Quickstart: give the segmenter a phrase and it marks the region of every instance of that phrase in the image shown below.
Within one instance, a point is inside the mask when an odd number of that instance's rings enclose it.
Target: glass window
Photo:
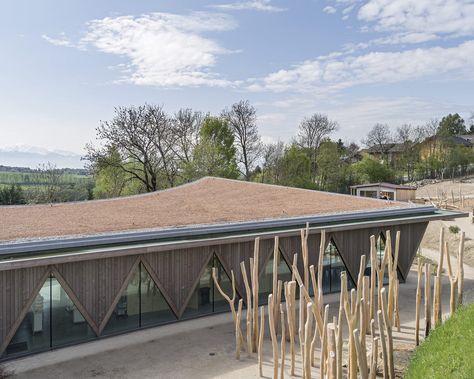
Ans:
[[[51,300],[52,326],[52,346],[54,347],[76,343],[95,338],[97,336],[69,297],[55,277],[51,277]]]
[[[185,319],[207,314],[212,313],[213,309],[212,297],[213,295],[212,288],[213,290],[213,282],[212,275],[213,259],[211,259],[205,269],[194,292],[193,293],[183,314],[181,318]]]
[[[325,253],[323,259],[323,293],[335,292],[339,292],[341,288],[341,284],[340,277],[342,271],[346,271],[348,279],[348,289],[354,288],[355,286],[353,281],[349,273],[333,240],[331,239],[326,248]]]
[[[268,301],[268,295],[273,292],[273,269],[274,255],[272,254],[269,259],[265,267],[263,272],[259,278],[259,304],[266,304]],[[280,252],[277,272],[278,274],[278,280],[281,280],[283,283],[291,281],[292,275],[291,271],[289,266],[285,260],[281,252]],[[282,301],[284,298],[284,288],[282,288]]]
[[[123,331],[137,329],[140,325],[140,271],[138,266],[134,274],[127,287],[121,295],[115,308],[103,332],[104,335],[118,333]]]
[[[377,253],[379,268],[382,263],[384,258],[385,252],[385,238],[383,234],[380,234],[377,240]],[[388,265],[388,261],[385,268],[384,277],[384,284],[388,284],[389,280]]]
[[[140,297],[141,305],[141,315],[140,326],[146,326],[155,325],[175,321],[176,319],[167,302],[144,266],[140,266],[141,275],[140,290],[141,299]]]
[[[24,319],[10,342],[3,355],[4,358],[9,358],[35,352],[47,350],[51,347],[50,321],[51,321],[50,315],[51,277],[48,277],[42,287],[32,304]]]
[[[232,284],[231,280],[225,271],[223,267],[218,258],[214,255],[214,266],[217,270],[217,279],[220,286],[226,295],[232,298]],[[221,294],[213,282],[212,284],[213,288],[214,312],[221,312],[230,310],[229,304]],[[238,305],[239,297],[236,292],[236,299],[235,304],[237,308]]]

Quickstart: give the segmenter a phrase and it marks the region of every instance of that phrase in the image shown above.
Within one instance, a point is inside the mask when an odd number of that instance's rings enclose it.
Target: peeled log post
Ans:
[[[362,347],[360,343],[360,334],[358,329],[353,330],[355,346],[356,351],[360,374],[361,379],[368,379],[368,374],[367,363],[366,352]]]
[[[275,235],[274,241],[273,264],[272,288],[272,292],[274,301],[275,301],[274,314],[273,316],[275,321],[275,330],[277,334],[278,330],[279,311],[278,300],[278,274],[279,252],[279,237]]]
[[[243,301],[244,300],[240,299],[238,305],[238,310],[236,315],[235,328],[236,348],[236,359],[240,361],[241,344],[241,340],[242,336],[240,328]]]
[[[360,301],[361,306],[360,307],[359,326],[360,330],[359,334],[360,334],[360,341],[361,346],[364,351],[366,350],[366,323],[367,325],[366,316],[366,303],[364,298],[363,297]]]
[[[377,313],[377,320],[379,328],[379,333],[382,349],[383,365],[383,369],[384,377],[385,379],[389,378],[388,354],[387,344],[386,343],[383,319],[382,311],[380,309]]]
[[[397,327],[397,331],[400,332],[401,330],[400,314],[399,307],[399,296],[398,298],[399,290],[399,279],[398,279],[394,282],[396,283],[395,290],[395,303],[394,307],[395,313],[395,326]]]
[[[259,332],[258,351],[258,355],[259,373],[260,377],[263,377],[263,345],[264,337],[265,319],[264,306],[260,307],[260,325]]]
[[[457,272],[458,282],[458,302],[457,300],[458,305],[462,305],[463,303],[463,298],[464,276],[464,264],[463,266],[464,252],[465,233],[464,230],[461,234],[458,253],[458,268]]]
[[[389,372],[389,379],[395,379],[394,365],[393,344],[392,329],[391,320],[389,319],[386,295],[385,292],[385,288],[381,290],[382,296],[382,312],[385,329],[387,333],[388,358]]]
[[[378,263],[377,260],[377,253],[375,235],[370,235],[370,246],[371,244],[370,253],[371,269],[370,286],[370,313],[369,318],[372,319],[375,317],[375,302],[376,280],[376,275]]]
[[[340,305],[339,310],[337,327],[336,342],[336,375],[337,379],[342,379],[342,370],[343,348],[342,326],[343,312],[343,307],[344,306]]]
[[[247,350],[249,357],[252,352],[252,296],[251,291],[248,280],[245,264],[244,262],[241,262],[241,269],[245,287],[246,291],[247,301],[246,325],[247,343]]]
[[[445,252],[448,269],[448,275],[450,283],[450,313],[451,317],[455,312],[456,308],[457,293],[456,295],[457,285],[457,278],[454,274],[452,269],[448,243],[449,242],[445,241]]]
[[[415,341],[417,347],[419,344],[419,338],[420,320],[420,316],[421,294],[421,287],[422,277],[423,267],[421,262],[421,258],[418,258],[417,274],[418,274],[417,280],[416,301],[416,316],[415,321],[416,319],[415,330]]]
[[[321,337],[321,341],[320,362],[320,377],[323,378],[325,377],[326,369],[327,347],[327,328],[329,312],[329,305],[325,305],[324,319],[324,323],[323,334]]]
[[[311,379],[311,369],[310,348],[310,344],[309,342],[311,338],[313,318],[313,314],[312,309],[313,304],[308,302],[306,310],[307,317],[305,325],[304,342],[304,379]]]
[[[333,322],[327,325],[327,342],[328,340],[327,349],[328,360],[327,365],[327,379],[336,379],[337,375],[336,360],[336,348],[337,350],[336,343],[335,332],[336,326]]]
[[[354,289],[352,289],[351,294],[351,304],[350,306],[347,294],[348,293],[344,290],[347,289],[347,278],[345,272],[342,272],[341,275],[342,287],[346,294],[344,298],[344,308],[346,316],[349,332],[349,379],[357,379],[357,356],[355,348],[354,340],[354,336],[353,332],[357,327],[359,312],[360,303]]]
[[[440,255],[438,265],[436,280],[436,290],[434,294],[434,319],[435,327],[441,324],[442,320],[442,306],[441,302],[442,286],[442,271],[443,267],[444,247],[445,241],[444,230],[443,226],[440,230],[440,243],[439,247]]]
[[[275,330],[274,311],[274,301],[273,296],[271,293],[268,298],[268,308],[269,326],[272,345],[273,355],[273,378],[278,379],[278,365],[279,363],[278,342]]]
[[[280,379],[284,379],[285,364],[286,346],[286,341],[285,322],[284,311],[284,307],[281,303],[280,305],[280,309],[281,329],[281,360]]]
[[[255,352],[257,350],[259,333],[258,313],[259,303],[259,253],[260,237],[256,237],[254,245],[254,255],[253,259],[254,263],[253,268],[252,283],[253,305],[253,346]]]
[[[304,309],[306,305],[303,293],[303,285],[299,285],[299,329],[298,329],[300,348],[300,353],[303,358],[304,356],[304,326],[305,320]]]
[[[369,378],[372,379],[376,379],[377,373],[378,353],[378,343],[379,339],[380,338],[377,337],[373,338],[372,349],[371,361],[370,372]]]
[[[431,263],[426,263],[425,266],[425,337],[428,337],[428,334],[430,334],[431,326]]]
[[[287,309],[287,315],[289,332],[290,342],[291,370],[291,375],[294,376],[295,368],[295,342],[296,320],[296,301],[295,297],[296,291],[296,282],[292,281],[292,282],[287,283],[287,293],[285,292],[286,303]]]

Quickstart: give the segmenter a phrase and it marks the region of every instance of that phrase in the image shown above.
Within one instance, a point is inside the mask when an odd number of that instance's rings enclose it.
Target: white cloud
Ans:
[[[73,46],[72,42],[68,39],[62,34],[61,34],[59,38],[54,38],[50,37],[47,35],[43,34],[41,37],[48,42],[56,46],[71,47]]]
[[[268,90],[278,92],[289,91],[318,93],[322,94],[359,85],[380,83],[384,84],[416,79],[433,77],[437,79],[442,78],[443,74],[450,73],[452,79],[457,76],[470,80],[474,80],[474,39],[454,47],[446,48],[439,47],[414,49],[397,52],[371,52],[361,55],[347,55],[319,58],[308,60],[296,65],[289,69],[284,69],[270,74],[265,77],[250,84],[248,90]]]
[[[474,1],[470,0],[369,0],[358,10],[358,19],[373,24],[374,31],[387,32],[393,35],[392,39],[385,39],[390,43],[398,43],[397,39],[404,43],[417,43],[441,37],[451,37],[470,36],[474,35]]]
[[[247,1],[240,1],[232,3],[213,5],[210,7],[225,10],[251,10],[273,12],[278,12],[285,11],[285,8],[278,7],[271,4],[271,0],[251,0]]]
[[[102,52],[119,56],[125,59],[127,63],[121,63],[116,66],[124,76],[117,82],[124,81],[136,84],[162,87],[199,86],[229,86],[238,84],[222,78],[216,73],[212,71],[219,55],[231,53],[211,38],[202,36],[204,33],[225,31],[236,28],[236,22],[230,16],[218,13],[196,12],[186,15],[182,15],[166,13],[153,13],[135,17],[131,16],[109,17],[91,21],[87,23],[87,31],[76,46],[82,49],[93,47]],[[54,39],[47,36],[43,36],[48,42],[62,46],[72,46],[72,43],[63,38],[59,39]]]
[[[337,12],[337,9],[335,7],[331,6],[327,6],[323,8],[323,12],[329,14],[333,14]]]

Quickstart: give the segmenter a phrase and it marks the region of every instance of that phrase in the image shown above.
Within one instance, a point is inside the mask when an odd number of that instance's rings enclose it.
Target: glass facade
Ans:
[[[214,266],[217,270],[218,281],[222,289],[228,296],[232,297],[232,286],[231,281],[217,257],[214,255],[209,262],[200,278],[198,285],[194,291],[182,316],[183,320],[216,312],[228,311],[230,309],[228,304],[215,286],[212,276],[212,270]],[[237,304],[239,297],[237,296],[236,304]]]
[[[346,271],[348,279],[348,289],[354,288],[355,286],[353,281],[349,273],[346,269],[345,265],[337,248],[333,240],[331,239],[326,248],[323,259],[323,292],[326,293],[335,292],[339,292],[341,287],[340,275],[342,271]]]
[[[95,334],[85,319],[75,306],[60,284],[54,276],[49,276],[46,280],[25,317],[7,348],[2,358],[10,358],[36,352],[45,351],[52,348],[81,342],[96,338]]]
[[[273,292],[273,267],[274,257],[273,253],[272,253],[266,265],[262,274],[260,274],[259,281],[259,304],[266,304],[268,301],[268,295]],[[281,252],[280,252],[279,256],[278,269],[278,280],[281,280],[283,283],[291,281],[292,275],[291,271],[289,266],[285,260]],[[284,298],[284,290],[282,287],[282,298]]]

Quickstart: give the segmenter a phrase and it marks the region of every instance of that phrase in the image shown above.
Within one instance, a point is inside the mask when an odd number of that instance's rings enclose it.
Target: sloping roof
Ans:
[[[379,183],[372,183],[356,185],[351,186],[350,188],[355,188],[376,187],[383,187],[392,189],[411,190],[416,190],[417,188],[413,186],[400,185],[396,184],[381,182]]]
[[[127,231],[157,230],[202,225],[229,224],[250,221],[284,219],[307,216],[361,212],[373,210],[408,208],[413,205],[395,202],[279,186],[208,177],[197,181],[170,189],[142,195],[112,199],[48,205],[8,206],[0,207],[0,241],[29,240],[70,236],[88,236]]]
[[[406,146],[402,143],[387,143],[389,144],[375,145],[374,145],[364,150],[370,154],[391,153],[396,153],[403,152],[406,148]]]

